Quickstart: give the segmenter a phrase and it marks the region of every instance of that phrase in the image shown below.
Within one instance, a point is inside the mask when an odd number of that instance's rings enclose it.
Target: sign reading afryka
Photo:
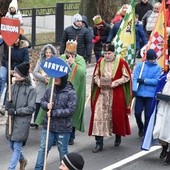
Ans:
[[[20,21],[17,19],[15,19],[3,17],[2,19],[1,17],[1,34],[3,38],[3,39],[8,46],[9,46],[13,45],[18,38],[20,33]]]
[[[64,60],[60,58],[55,56],[55,57],[50,58],[41,64],[41,67],[47,75],[51,77],[56,78],[62,77],[70,72],[71,70],[69,66]]]

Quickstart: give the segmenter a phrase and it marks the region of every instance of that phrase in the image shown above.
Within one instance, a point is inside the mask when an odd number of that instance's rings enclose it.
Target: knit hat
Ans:
[[[74,15],[72,19],[72,23],[75,23],[77,21],[82,21],[82,16],[81,15],[77,13],[77,14]]]
[[[64,163],[68,168],[70,170],[82,170],[84,165],[84,161],[83,157],[79,154],[74,152],[72,152],[67,154],[62,158],[64,159],[62,159]]]
[[[115,49],[114,45],[110,44],[104,44],[103,47],[103,51],[110,51],[114,52],[115,50]]]
[[[13,7],[14,8],[15,8],[17,12],[18,8],[18,4],[17,0],[12,0],[10,4],[9,3],[9,8]]]
[[[147,60],[155,60],[157,58],[156,53],[153,49],[149,49],[147,52],[146,56]]]
[[[93,21],[95,25],[98,25],[103,24],[103,21],[100,15],[97,15],[93,17]]]
[[[75,40],[76,41],[72,40],[68,40],[66,44],[66,47],[65,51],[69,53],[76,54],[77,50],[77,41]]]
[[[20,76],[25,78],[28,77],[29,73],[29,63],[28,62],[24,62],[20,64],[13,69],[20,75]]]

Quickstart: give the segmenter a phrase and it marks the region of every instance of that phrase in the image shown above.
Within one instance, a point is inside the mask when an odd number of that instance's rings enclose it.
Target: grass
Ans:
[[[80,0],[61,0],[63,1],[59,0],[21,0],[21,2],[19,2],[19,8],[31,8],[35,7],[33,8],[42,7],[49,7],[56,6],[56,3],[63,2],[80,2]]]
[[[19,9],[24,8],[28,9],[31,8],[35,8],[52,7],[56,6],[56,3],[63,2],[80,2],[80,0],[47,0],[22,0],[20,1],[22,2],[18,1],[19,2],[18,7],[19,5]],[[50,40],[51,42],[55,42],[55,34],[56,33],[52,32],[44,33],[37,33],[36,36],[36,44],[46,44],[47,40]],[[30,50],[30,58],[31,70],[33,70],[39,57],[39,54],[43,45],[39,46],[35,46],[35,48]],[[79,11],[67,11],[66,14],[68,14],[72,15]],[[25,35],[31,42],[31,35],[29,34],[30,35]],[[60,47],[56,46],[55,46],[57,50]]]
[[[47,32],[45,33],[37,33],[36,36],[36,44],[46,44],[48,40],[50,43],[54,43],[55,41],[55,32]],[[26,34],[26,36],[31,42],[31,35],[30,34]]]

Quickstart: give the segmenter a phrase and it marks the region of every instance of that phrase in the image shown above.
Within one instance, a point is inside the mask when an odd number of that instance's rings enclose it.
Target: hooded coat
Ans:
[[[29,62],[29,50],[28,52],[29,42],[25,40],[20,39],[22,38],[22,35],[21,37],[20,35],[19,40],[20,38],[19,45],[17,46],[13,45],[11,48],[11,70],[14,70],[15,67],[24,62]],[[4,57],[2,60],[2,66],[6,67],[7,69],[8,67],[8,50],[7,46],[5,46],[5,50]]]
[[[47,83],[46,85],[44,71],[42,70],[40,65],[46,60],[45,51],[48,47],[52,50],[52,55],[55,56],[56,54],[56,50],[54,46],[50,44],[48,44],[44,46],[40,53],[39,60],[38,60],[33,72],[33,75],[35,79],[36,86],[36,90],[37,94],[36,103],[40,103],[41,99],[43,96],[46,90],[46,89]]]
[[[66,79],[66,84],[64,88],[58,88],[54,87],[53,100],[53,107],[51,111],[51,112],[50,131],[55,132],[64,132],[64,133],[73,131],[72,130],[72,116],[76,108],[76,94],[71,83],[67,83],[67,81]],[[51,93],[51,88],[48,88],[41,101],[41,107],[45,110],[47,111],[47,105],[49,102],[50,97]],[[44,128],[47,129],[47,121],[48,123],[47,113],[44,118]],[[61,79],[65,77],[65,76],[61,78]],[[63,81],[62,79],[61,81]]]

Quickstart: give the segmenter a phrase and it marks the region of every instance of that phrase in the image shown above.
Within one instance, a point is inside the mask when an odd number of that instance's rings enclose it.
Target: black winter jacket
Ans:
[[[107,39],[109,35],[111,29],[110,25],[105,22],[104,23],[102,30],[101,28],[100,30],[95,27],[94,28],[94,36],[100,36],[100,40],[96,43],[94,45],[94,51],[95,55],[97,55],[101,56],[101,53],[103,44],[107,43]]]
[[[148,2],[147,3],[139,2],[141,3],[137,3],[135,7],[135,13],[138,14],[139,18],[138,18],[140,22],[142,19],[142,18],[147,12],[148,11],[153,9],[152,5]]]
[[[85,55],[90,56],[91,56],[92,50],[92,38],[91,34],[87,28],[83,27],[80,29],[76,29],[72,26],[70,26],[65,29],[62,37],[60,51],[60,55],[63,54],[64,54],[66,46],[66,42],[69,40],[77,40],[77,54],[81,55],[81,56],[85,57]]]

